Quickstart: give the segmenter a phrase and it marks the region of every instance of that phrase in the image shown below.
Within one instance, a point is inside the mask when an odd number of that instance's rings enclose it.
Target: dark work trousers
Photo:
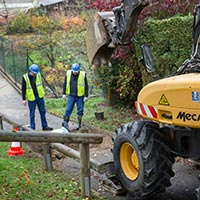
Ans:
[[[65,113],[64,116],[70,116],[73,110],[75,104],[76,102],[77,108],[77,115],[79,116],[83,116],[84,106],[84,96],[80,97],[76,96],[73,96],[69,95],[68,98],[68,100]]]
[[[45,106],[44,101],[44,99],[43,98],[35,97],[37,98],[33,101],[28,101],[28,105],[30,113],[30,126],[34,131],[35,129],[35,112],[36,106],[37,104],[38,108],[40,115],[42,128],[43,128],[47,127],[46,114]]]

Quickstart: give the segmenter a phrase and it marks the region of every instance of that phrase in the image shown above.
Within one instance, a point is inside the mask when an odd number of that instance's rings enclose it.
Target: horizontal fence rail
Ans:
[[[0,141],[8,142],[11,141],[31,142],[53,142],[64,143],[62,142],[69,143],[85,143],[98,144],[102,143],[103,139],[103,136],[100,134],[95,134],[89,133],[91,134],[85,133],[62,133],[50,132],[44,131],[46,132],[27,131],[19,131],[15,132],[11,131],[6,131],[0,130]]]

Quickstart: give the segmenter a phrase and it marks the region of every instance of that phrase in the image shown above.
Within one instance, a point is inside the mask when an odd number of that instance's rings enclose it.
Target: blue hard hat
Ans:
[[[29,68],[29,70],[35,74],[38,74],[39,72],[39,68],[36,64],[32,64]]]
[[[73,72],[79,72],[80,70],[80,65],[78,63],[74,63],[74,65],[73,63],[71,68]]]

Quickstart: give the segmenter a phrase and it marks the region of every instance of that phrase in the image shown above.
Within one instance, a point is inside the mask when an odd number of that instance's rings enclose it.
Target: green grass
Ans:
[[[109,131],[113,131],[122,124],[130,122],[134,120],[137,116],[134,111],[135,110],[126,108],[109,106],[107,101],[102,97],[90,97],[86,103],[85,104],[83,120],[83,124],[93,126],[100,129],[104,129]],[[58,116],[62,117],[65,111],[67,100],[61,99],[63,98],[60,98],[56,99],[46,99],[45,102],[46,108],[49,112],[57,115]],[[103,111],[104,113],[104,120],[97,120],[95,117],[95,112],[100,112],[98,111]],[[72,115],[71,114],[70,120],[78,121],[77,120],[76,110],[76,106],[75,105]]]
[[[10,143],[4,142],[0,142],[0,186],[0,200],[36,200],[34,199],[42,200],[46,199],[49,200],[67,200],[65,199],[74,200],[80,200],[82,199],[80,195],[81,194],[80,187],[79,183],[68,175],[58,171],[49,172],[45,171],[43,160],[37,156],[23,145],[23,150],[25,150],[25,154],[22,156],[16,156],[12,157],[8,156],[7,152],[10,148]],[[92,199],[97,200],[103,199],[92,194]]]

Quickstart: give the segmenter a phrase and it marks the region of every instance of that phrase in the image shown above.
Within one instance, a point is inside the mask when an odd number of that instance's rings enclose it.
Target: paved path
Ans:
[[[22,98],[20,94],[0,75],[0,113],[4,115],[9,117],[9,118],[17,123],[27,125],[29,125],[29,113],[28,106],[23,106],[22,102]],[[47,113],[46,118],[47,116],[48,125],[54,128],[54,129],[59,128],[60,128],[62,121],[62,119],[54,116]],[[40,116],[39,115],[38,109],[36,109],[36,130],[41,130]]]

